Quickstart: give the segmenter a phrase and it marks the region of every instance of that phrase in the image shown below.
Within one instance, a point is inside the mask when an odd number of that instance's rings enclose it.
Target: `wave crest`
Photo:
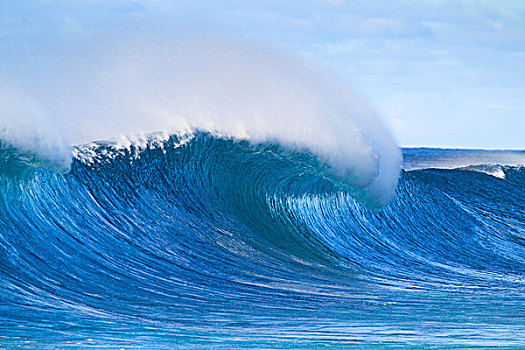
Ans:
[[[188,39],[172,33],[153,33],[146,28],[135,31],[123,30],[104,37],[93,38],[88,42],[75,38],[68,42],[44,48],[36,56],[26,52],[17,62],[23,62],[24,72],[13,69],[14,76],[9,78],[18,83],[26,94],[39,103],[46,115],[52,116],[63,130],[67,130],[66,139],[70,145],[84,144],[96,140],[109,140],[125,135],[156,132],[173,133],[191,133],[199,130],[229,137],[249,140],[253,143],[278,143],[289,149],[310,152],[329,166],[332,176],[364,190],[364,200],[372,206],[384,206],[393,195],[400,169],[400,153],[393,139],[372,110],[341,82],[300,59],[292,58],[272,49],[250,45],[226,38],[213,38],[195,35]],[[28,78],[25,71],[37,74]],[[6,118],[1,114],[0,125]]]

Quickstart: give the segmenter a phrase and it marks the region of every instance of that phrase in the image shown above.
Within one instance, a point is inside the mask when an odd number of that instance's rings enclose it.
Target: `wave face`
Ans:
[[[326,171],[327,165],[311,152],[298,152],[271,142],[251,143],[200,132],[119,147],[115,144],[95,143],[75,148],[70,173],[58,173],[11,159],[0,179],[0,345],[45,348],[63,347],[142,348],[193,347],[316,347],[327,345],[384,347],[390,344],[473,346],[524,346],[525,322],[525,168],[501,165],[503,179],[470,169],[430,169],[403,171],[393,201],[384,209],[372,210],[359,202],[360,191]],[[420,164],[425,162],[425,153],[419,153]]]

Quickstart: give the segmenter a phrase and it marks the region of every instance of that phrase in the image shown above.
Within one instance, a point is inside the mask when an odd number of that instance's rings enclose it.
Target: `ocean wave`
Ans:
[[[87,39],[70,38],[61,43],[10,53],[0,88],[0,346],[131,348],[212,347],[222,348],[352,346],[380,345],[398,342],[417,346],[443,344],[454,346],[524,345],[523,298],[525,294],[525,171],[522,152],[404,149],[404,170],[400,170],[400,150],[373,111],[340,82],[299,59],[229,39],[193,36],[191,41],[165,31],[123,28],[104,36],[94,33]]]
[[[380,327],[407,327],[411,333],[398,335],[397,341],[432,343],[438,340],[430,335],[439,333],[441,312],[447,314],[447,327],[464,327],[464,315],[456,309],[470,305],[469,319],[484,320],[497,307],[502,318],[455,337],[450,343],[458,345],[505,341],[509,345],[523,344],[517,333],[521,302],[508,296],[525,294],[524,167],[504,167],[505,181],[473,171],[432,169],[402,172],[396,196],[386,208],[374,211],[357,201],[362,190],[337,179],[314,153],[292,151],[277,143],[255,143],[202,133],[174,135],[159,134],[139,142],[92,143],[76,148],[70,172],[62,175],[44,168],[26,167],[23,177],[0,176],[0,329],[12,345],[27,340],[46,346],[42,336],[53,344],[80,338],[83,345],[122,346],[122,340],[108,337],[108,329],[141,347],[151,346],[150,340],[190,345],[221,338],[230,345],[250,346],[250,339],[239,335],[249,328],[252,335],[271,344],[301,341],[311,345],[326,340],[332,329],[355,327],[356,318],[378,326],[361,329],[362,342],[384,342],[391,338]],[[405,317],[415,309],[419,310],[413,324]],[[133,334],[151,334],[147,339],[134,339]],[[515,321],[513,328],[505,328],[510,319]],[[326,329],[313,331],[321,322]],[[228,333],[215,334],[226,326]],[[500,332],[494,333],[494,327],[501,324]],[[337,341],[346,339],[342,330]],[[438,306],[440,313],[428,311]]]

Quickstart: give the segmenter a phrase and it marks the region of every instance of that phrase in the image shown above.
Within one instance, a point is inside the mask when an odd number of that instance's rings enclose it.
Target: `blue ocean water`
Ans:
[[[165,141],[119,149],[106,142],[77,147],[70,172],[62,173],[39,167],[9,147],[2,148],[0,187],[0,347],[45,348],[253,348],[317,348],[325,346],[348,348],[425,347],[432,348],[498,347],[525,348],[525,168],[517,163],[525,153],[427,149],[404,149],[405,164],[392,202],[383,209],[370,209],[359,201],[359,192],[345,182],[334,179],[317,157],[307,152],[294,152],[273,143],[253,143],[198,133],[189,138],[174,136]]]

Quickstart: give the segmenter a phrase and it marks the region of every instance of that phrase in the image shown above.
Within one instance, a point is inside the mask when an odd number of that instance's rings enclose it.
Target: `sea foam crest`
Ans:
[[[364,200],[375,207],[385,205],[393,195],[400,169],[400,152],[393,139],[373,111],[341,82],[299,59],[289,57],[273,49],[244,43],[230,39],[193,35],[189,38],[164,31],[140,28],[136,31],[128,29],[90,39],[88,43],[78,44],[83,41],[76,38],[55,47],[40,48],[38,56],[25,52],[19,56],[16,65],[24,64],[24,71],[43,72],[24,80],[24,73],[18,69],[18,75],[10,78],[18,79],[25,92],[38,101],[47,115],[53,115],[62,129],[67,130],[67,139],[70,145],[88,143],[95,140],[107,140],[123,135],[163,131],[169,133],[187,133],[198,130],[259,142],[277,142],[286,147],[312,152],[329,168],[328,172],[334,177],[362,190]]]
[[[170,144],[170,148],[177,148],[185,145],[194,137],[193,133],[187,133],[174,135],[164,132],[156,132],[158,133],[137,134],[124,136],[103,142],[93,142],[74,147],[73,154],[74,158],[85,164],[91,165],[95,164],[108,163],[119,156],[129,155],[131,160],[138,159],[143,151],[147,149],[158,149],[162,150],[164,154],[167,152],[166,148],[167,142],[171,136],[176,136],[178,141]]]

